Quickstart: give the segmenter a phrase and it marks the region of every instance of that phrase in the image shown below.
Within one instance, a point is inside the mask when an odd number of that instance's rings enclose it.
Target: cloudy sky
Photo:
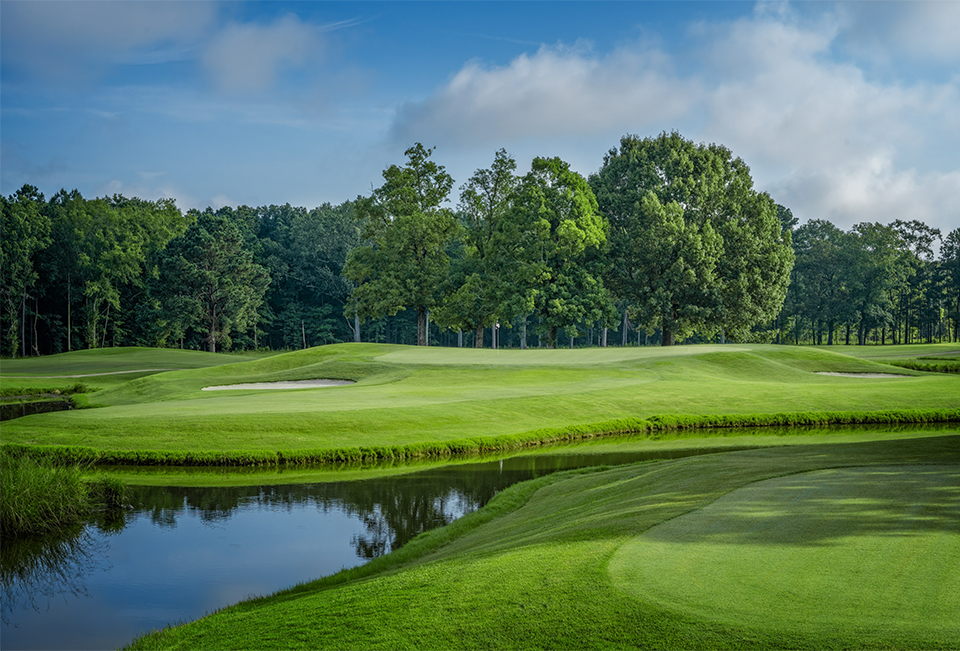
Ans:
[[[723,143],[751,167],[755,183],[802,220],[825,218],[844,228],[863,221],[918,219],[948,232],[960,223],[960,2],[377,2],[40,1],[2,0],[0,8],[0,191],[7,196],[28,182],[47,194],[76,188],[86,197],[117,193],[149,199],[172,197],[182,209],[239,205],[340,203],[381,184],[383,167],[404,161],[403,151],[415,141],[436,149],[434,156],[460,184],[504,146],[524,170],[534,156],[560,156],[585,176],[599,169],[605,153],[626,133],[648,136],[675,129],[693,141]]]

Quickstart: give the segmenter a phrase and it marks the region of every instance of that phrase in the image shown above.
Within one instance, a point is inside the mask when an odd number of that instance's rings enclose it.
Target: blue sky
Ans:
[[[436,149],[433,157],[453,175],[458,187],[478,168],[489,166],[497,149],[506,147],[524,171],[534,156],[560,156],[585,176],[599,169],[605,153],[626,133],[644,136],[675,129],[693,141],[723,143],[751,167],[755,183],[802,219],[827,218],[845,229],[858,222],[916,218],[948,232],[960,223],[960,2],[343,2],[73,1],[2,0],[0,16],[0,191],[7,196],[28,182],[49,196],[64,187],[90,197],[116,193],[148,199],[172,197],[182,209],[239,205],[340,203],[381,185],[384,166],[404,163],[403,151],[415,141]]]

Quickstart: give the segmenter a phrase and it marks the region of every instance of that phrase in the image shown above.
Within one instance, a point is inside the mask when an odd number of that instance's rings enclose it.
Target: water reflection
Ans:
[[[15,402],[0,404],[0,421],[5,421],[30,415],[60,411],[68,410],[73,408],[73,403],[68,400],[43,400],[41,401]]]

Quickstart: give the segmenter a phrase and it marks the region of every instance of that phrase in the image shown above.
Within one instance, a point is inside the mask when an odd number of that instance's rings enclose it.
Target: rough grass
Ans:
[[[88,396],[90,404],[104,408],[36,415],[5,424],[3,443],[95,450],[106,461],[220,464],[226,459],[245,459],[247,463],[276,463],[279,459],[306,462],[450,453],[593,435],[598,432],[641,431],[658,416],[661,428],[669,416],[705,418],[719,425],[801,423],[806,414],[846,414],[847,422],[870,422],[870,413],[935,412],[960,409],[960,378],[909,371],[831,351],[800,347],[747,345],[507,351],[411,347],[365,344],[337,344],[237,364],[153,374]],[[357,380],[352,386],[278,391],[200,391],[204,386],[251,382],[320,378]],[[820,376],[815,371],[909,373],[911,377],[872,379]]]
[[[5,539],[20,538],[50,534],[54,535],[72,528],[83,521],[95,511],[120,510],[125,493],[125,485],[116,477],[99,476],[93,479],[85,479],[83,469],[76,465],[63,465],[14,454],[0,447],[0,531]]]
[[[956,525],[957,473],[960,469],[960,435],[930,438],[741,451],[548,476],[507,489],[483,509],[371,563],[267,597],[249,600],[197,621],[139,638],[131,649],[337,648],[341,649],[462,648],[532,649],[539,648],[771,648],[836,649],[855,648],[950,649],[960,637],[960,616],[954,607],[960,535]],[[638,545],[678,546],[663,563],[689,582],[710,578],[701,601],[694,585],[676,586],[660,577],[650,593],[623,569],[638,564]],[[878,594],[864,596],[858,586],[831,586],[850,598],[825,626],[807,620],[820,616],[821,595],[808,588],[829,573],[859,573]],[[751,605],[723,602],[741,597],[748,580],[751,604],[793,598],[791,609],[763,606],[749,618],[739,614]],[[686,518],[717,521],[717,538],[695,536],[699,528],[661,530]],[[910,622],[898,616],[879,625],[870,609],[877,602],[906,605]],[[719,514],[736,514],[741,528],[724,527]],[[774,526],[750,527],[757,518],[767,518]],[[793,504],[782,499],[784,491],[800,496]],[[876,473],[883,473],[884,490],[877,490]],[[921,512],[909,508],[910,503],[929,507]]]

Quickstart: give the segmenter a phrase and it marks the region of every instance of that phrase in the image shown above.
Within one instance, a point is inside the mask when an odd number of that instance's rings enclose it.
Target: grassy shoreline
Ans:
[[[834,649],[855,648],[950,649],[960,633],[960,618],[948,616],[960,598],[951,588],[960,564],[960,534],[954,526],[960,492],[960,438],[956,434],[930,438],[730,452],[676,460],[559,473],[516,485],[498,495],[487,507],[448,526],[422,535],[400,550],[368,564],[266,596],[250,599],[192,622],[143,635],[127,649],[219,648],[613,648]],[[712,504],[727,504],[721,521],[746,526],[735,538],[670,538],[668,544],[687,544],[683,557],[693,566],[719,542],[737,559],[737,545],[747,551],[758,534],[770,539],[756,552],[781,554],[808,579],[860,573],[859,557],[874,558],[868,598],[886,609],[905,609],[903,619],[877,623],[857,602],[865,596],[855,579],[839,583],[847,609],[822,626],[803,624],[818,621],[820,593],[790,593],[788,577],[773,577],[755,598],[777,600],[780,587],[786,588],[792,609],[767,608],[763,616],[746,622],[699,604],[681,607],[632,587],[630,567],[647,555],[632,553],[633,547],[664,541],[661,524],[708,515]],[[720,576],[709,589],[722,598],[727,584],[738,585],[741,563],[727,562],[711,569]],[[838,528],[833,508],[868,503],[846,518],[852,525]],[[833,496],[834,469],[842,469],[845,491]],[[852,545],[850,554],[820,554],[841,544]],[[923,519],[910,514],[917,501],[925,506]],[[800,499],[784,501],[777,497],[785,488]],[[814,544],[797,544],[798,527]],[[738,515],[748,505],[761,509],[756,515]],[[912,554],[914,543],[937,554]],[[910,572],[904,573],[904,558],[911,559]],[[753,525],[772,519],[776,527]],[[751,566],[754,574],[769,569]],[[895,578],[877,583],[886,573]]]
[[[60,534],[77,526],[98,511],[119,512],[123,506],[125,486],[118,478],[104,476],[88,477],[79,465],[58,463],[45,459],[36,459],[5,448],[0,450],[0,530],[5,540]]]
[[[535,430],[527,433],[458,440],[428,444],[284,451],[182,452],[141,450],[127,451],[108,451],[88,447],[5,444],[1,447],[12,453],[62,464],[149,466],[220,467],[295,466],[331,463],[428,459],[475,453],[519,450],[551,444],[647,433],[653,440],[660,434],[679,431],[782,426],[804,427],[838,425],[960,423],[960,408],[931,410],[889,410],[870,412],[818,412],[751,414],[725,414],[698,416],[667,415],[638,419],[625,419],[565,428]]]

